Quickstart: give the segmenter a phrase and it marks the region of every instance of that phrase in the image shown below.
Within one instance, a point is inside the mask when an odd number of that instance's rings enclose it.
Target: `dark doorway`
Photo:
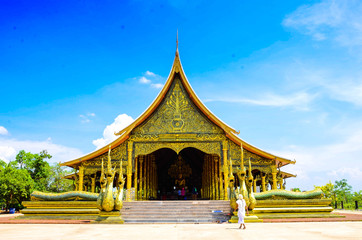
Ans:
[[[157,166],[158,186],[158,199],[165,200],[179,200],[183,199],[188,200],[200,198],[200,192],[202,184],[202,170],[205,153],[195,148],[185,148],[178,154],[174,151],[167,148],[163,148],[152,153],[155,157]],[[184,195],[180,196],[180,191],[184,191]]]

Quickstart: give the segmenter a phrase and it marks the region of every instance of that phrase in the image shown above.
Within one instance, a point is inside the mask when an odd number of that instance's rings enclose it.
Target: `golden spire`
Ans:
[[[178,28],[177,30],[176,43],[176,55],[178,55]]]

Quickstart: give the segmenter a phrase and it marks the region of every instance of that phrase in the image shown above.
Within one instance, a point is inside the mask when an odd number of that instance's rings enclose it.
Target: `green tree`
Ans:
[[[29,199],[30,195],[33,190],[35,184],[33,179],[31,177],[30,173],[25,169],[18,169],[13,167],[13,162],[11,162],[4,167],[2,160],[0,171],[0,198],[5,205],[6,205],[6,209],[9,209],[10,205],[20,205],[22,201]]]
[[[347,203],[350,198],[351,200],[351,193],[352,187],[348,184],[346,179],[343,179],[339,181],[335,181],[334,190],[336,194],[338,200],[342,200],[346,202]]]
[[[66,167],[61,167],[59,163],[57,163],[52,166],[50,171],[51,171],[48,184],[47,190],[51,192],[60,192],[71,191],[73,188],[73,184],[72,180],[66,179],[63,177],[65,176],[72,173],[72,171],[68,171],[67,172]]]
[[[51,169],[49,164],[46,160],[52,157],[45,149],[38,154],[34,154],[30,152],[26,152],[22,149],[17,155],[14,162],[16,167],[20,169],[24,169],[28,170],[32,178],[35,182],[35,189],[41,191],[47,191],[48,181],[51,173]]]
[[[362,205],[362,190],[358,191],[360,192],[354,192],[352,196],[352,200],[355,201],[361,202]]]

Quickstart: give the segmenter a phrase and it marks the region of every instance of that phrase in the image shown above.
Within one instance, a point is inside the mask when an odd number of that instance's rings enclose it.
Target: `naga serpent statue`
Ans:
[[[97,199],[97,207],[102,211],[108,212],[115,211],[120,211],[123,205],[122,199],[123,195],[123,188],[125,183],[125,179],[123,176],[122,160],[121,159],[119,174],[118,178],[117,185],[116,197],[114,199],[113,192],[113,183],[116,172],[116,166],[113,170],[111,166],[111,161],[110,152],[111,148],[109,146],[108,157],[107,172],[105,173],[103,165],[103,161],[102,159],[101,179],[100,177],[101,190]]]

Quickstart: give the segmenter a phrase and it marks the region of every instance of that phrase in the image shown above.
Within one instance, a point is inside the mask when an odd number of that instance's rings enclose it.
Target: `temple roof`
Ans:
[[[222,129],[225,133],[226,137],[238,145],[249,151],[266,158],[275,160],[277,166],[283,166],[289,164],[295,164],[295,159],[294,161],[271,154],[260,149],[248,143],[237,136],[240,133],[222,121],[211,112],[200,100],[191,86],[183,70],[179,55],[178,47],[177,47],[173,64],[170,73],[164,86],[156,98],[146,110],[135,120],[128,126],[115,134],[119,136],[117,139],[103,147],[84,156],[61,164],[63,166],[68,166],[77,165],[81,162],[94,158],[108,151],[109,145],[113,149],[128,139],[132,130],[144,122],[157,108],[165,97],[171,86],[176,74],[179,74],[180,79],[191,100],[200,111],[212,122]]]

